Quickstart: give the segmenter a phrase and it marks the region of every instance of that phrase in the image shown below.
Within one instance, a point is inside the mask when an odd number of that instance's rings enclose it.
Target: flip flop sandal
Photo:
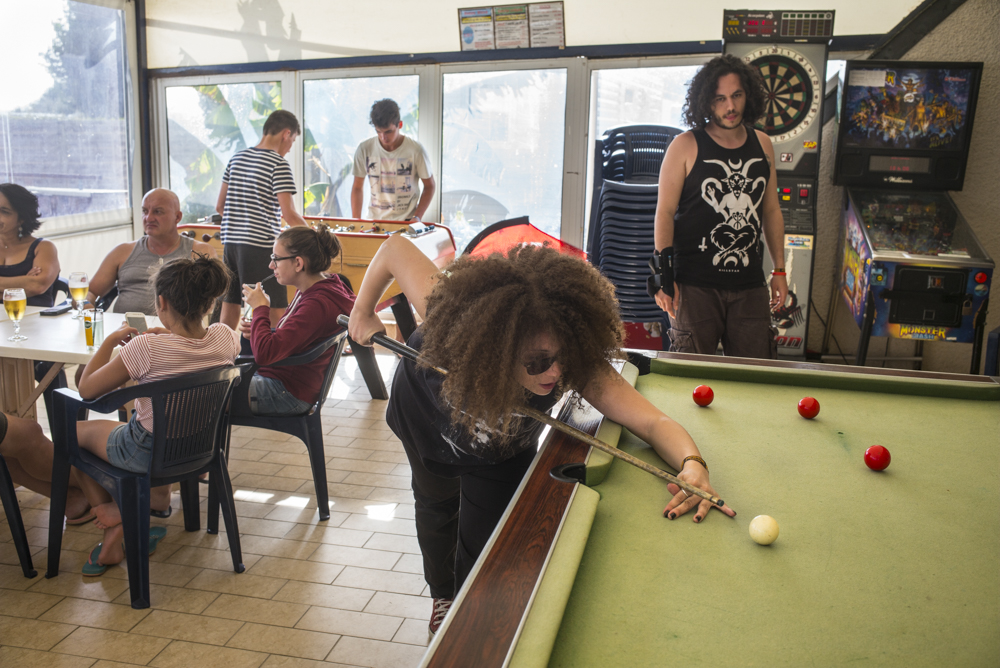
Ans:
[[[96,547],[91,552],[87,563],[82,566],[82,575],[89,577],[95,577],[103,575],[110,566],[97,563],[102,549],[102,543],[98,543]]]
[[[172,506],[168,506],[168,508],[162,511],[150,508],[150,516],[162,519],[166,519],[170,517],[172,513]]]
[[[158,547],[158,543],[166,536],[167,530],[165,527],[150,527],[148,555],[153,555]]]

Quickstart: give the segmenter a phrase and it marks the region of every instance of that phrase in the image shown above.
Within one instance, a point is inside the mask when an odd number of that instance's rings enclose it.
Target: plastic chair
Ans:
[[[3,457],[0,455],[0,496],[15,547],[23,573],[26,578],[34,578],[37,574],[32,562],[29,546],[12,479]]]
[[[233,493],[224,455],[224,447],[229,435],[227,412],[233,388],[240,380],[240,369],[232,365],[211,370],[133,386],[111,392],[92,401],[84,401],[73,390],[61,389],[55,395],[56,423],[49,530],[47,579],[58,575],[67,489],[71,464],[93,478],[111,493],[121,512],[132,607],[139,609],[150,606],[148,551],[150,488],[180,481],[186,531],[199,529],[197,480],[200,474],[210,472],[212,486],[222,503],[234,571],[240,573],[244,571]],[[151,466],[147,473],[134,473],[117,468],[78,446],[76,425],[81,408],[109,414],[138,396],[152,399],[154,426]]]
[[[104,296],[98,298],[95,303],[95,307],[104,310],[105,312],[109,312],[114,302],[118,295],[118,288],[116,283]]]
[[[248,426],[276,431],[294,436],[304,442],[310,459],[320,520],[325,521],[330,517],[325,454],[321,416],[321,411],[330,389],[347,340],[347,329],[323,340],[306,351],[268,366],[275,367],[297,366],[311,363],[332,348],[334,349],[326,370],[318,399],[305,414],[289,416],[274,416],[252,415],[246,393],[241,389],[234,401],[231,419],[233,425]],[[209,492],[207,528],[209,533],[215,533],[218,529],[218,506],[211,488]],[[254,363],[241,365],[245,387],[249,387],[250,378],[260,366]],[[236,362],[253,361],[240,357]]]

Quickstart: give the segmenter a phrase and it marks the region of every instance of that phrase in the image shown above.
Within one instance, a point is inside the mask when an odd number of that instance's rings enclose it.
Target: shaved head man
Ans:
[[[155,302],[149,277],[162,265],[174,259],[191,257],[192,251],[215,257],[216,252],[210,245],[182,236],[176,229],[182,218],[179,199],[171,190],[157,188],[147,192],[142,201],[142,216],[144,236],[137,240],[120,244],[109,253],[91,280],[87,300],[93,303],[117,285],[119,294],[112,310],[117,313],[142,312],[148,315],[155,315]]]

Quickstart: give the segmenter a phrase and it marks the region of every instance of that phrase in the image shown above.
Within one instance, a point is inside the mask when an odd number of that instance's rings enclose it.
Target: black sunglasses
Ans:
[[[552,365],[558,361],[558,356],[535,358],[526,362],[522,362],[522,363],[526,370],[527,374],[533,376],[541,374],[547,371]]]

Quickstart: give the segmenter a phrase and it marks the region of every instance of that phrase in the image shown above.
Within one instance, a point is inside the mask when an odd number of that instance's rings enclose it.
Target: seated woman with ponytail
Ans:
[[[239,336],[225,324],[203,325],[204,316],[228,287],[230,279],[228,271],[219,259],[200,257],[196,259],[177,259],[161,267],[153,279],[157,314],[164,327],[151,328],[142,335],[126,324],[108,335],[84,370],[78,391],[84,399],[93,399],[119,387],[131,379],[141,384],[233,364],[240,347]],[[134,472],[148,472],[151,459],[153,421],[151,400],[139,397],[135,402],[136,410],[128,424],[107,420],[81,421],[76,425],[80,446],[117,467]],[[89,477],[81,475],[77,478],[97,516],[97,525],[104,530],[103,542],[93,549],[83,569],[83,575],[99,576],[111,565],[119,563],[124,557],[120,511],[106,490]],[[167,486],[151,490],[151,506],[168,505],[169,490]],[[150,554],[165,533],[164,527],[152,527],[150,538]],[[122,346],[120,355],[111,360],[113,348]]]
[[[328,227],[321,225],[316,228],[298,226],[286,229],[275,241],[270,265],[278,284],[297,288],[297,293],[273,332],[270,325],[269,298],[260,286],[243,285],[243,294],[247,304],[253,309],[252,321],[240,321],[240,332],[249,339],[255,361],[260,367],[250,380],[246,402],[235,400],[233,410],[239,414],[248,411],[255,415],[298,415],[307,412],[318,397],[326,370],[337,348],[332,347],[309,364],[284,367],[271,367],[274,363],[306,351],[322,340],[336,334],[340,327],[336,321],[338,315],[350,313],[355,297],[338,276],[323,274],[341,251],[339,241]]]

